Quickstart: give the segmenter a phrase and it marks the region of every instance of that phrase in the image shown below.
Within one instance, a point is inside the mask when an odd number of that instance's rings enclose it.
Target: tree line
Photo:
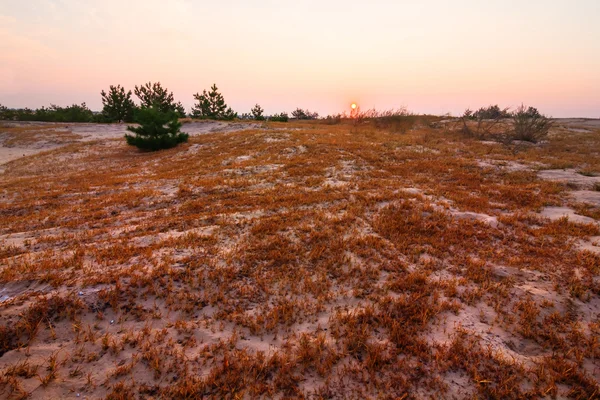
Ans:
[[[103,107],[101,113],[95,113],[89,109],[85,103],[64,107],[53,105],[34,110],[29,108],[13,109],[0,105],[0,120],[36,121],[53,122],[89,122],[106,123],[123,122],[127,123],[140,122],[140,113],[142,109],[154,108],[158,113],[172,114],[179,118],[209,119],[216,120],[253,119],[258,121],[267,120],[285,122],[289,119],[288,114],[284,112],[275,114],[268,117],[264,115],[264,109],[257,104],[251,109],[250,113],[245,113],[240,116],[230,107],[226,103],[223,95],[219,91],[215,83],[208,90],[192,95],[196,101],[188,115],[181,102],[176,102],[173,93],[164,88],[160,82],[149,82],[140,86],[136,85],[133,92],[119,85],[109,87],[108,91],[101,90],[101,95]],[[298,119],[312,119],[319,114],[298,109],[291,114]],[[140,104],[135,103],[132,97],[134,93]]]

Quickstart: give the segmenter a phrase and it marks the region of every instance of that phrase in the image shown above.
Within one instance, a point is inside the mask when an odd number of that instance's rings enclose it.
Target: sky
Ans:
[[[457,114],[491,104],[515,108],[522,103],[537,107],[541,112],[556,117],[600,117],[600,0],[451,0],[216,0],[26,0],[0,0],[0,105],[36,108],[48,104],[67,105],[84,102],[94,111],[102,108],[100,91],[118,83],[133,91],[135,85],[158,81],[189,109],[194,103],[193,95],[216,83],[228,104],[239,113],[248,112],[256,102],[269,114],[303,108],[316,111],[323,115],[347,111],[354,101],[362,108],[386,109],[404,107],[415,113]]]

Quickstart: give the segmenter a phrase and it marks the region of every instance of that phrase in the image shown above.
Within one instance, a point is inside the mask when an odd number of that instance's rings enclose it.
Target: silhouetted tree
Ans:
[[[149,82],[138,87],[136,84],[134,92],[136,96],[140,99],[142,108],[147,108],[156,107],[160,112],[167,113],[171,111],[176,113],[178,117],[183,118],[186,116],[184,106],[179,102],[175,103],[173,93],[162,87],[160,82],[153,83]]]
[[[265,120],[265,117],[263,116],[264,108],[263,110],[259,104],[257,104],[251,109],[251,113],[254,119],[257,120]]]
[[[119,85],[115,86],[111,85],[107,94],[103,89],[101,92],[103,107],[102,113],[103,117],[106,122],[132,122],[135,105],[131,98],[132,92],[128,91],[126,92],[124,88]]]
[[[283,112],[279,114],[275,114],[270,117],[269,118],[270,121],[277,122],[288,122],[289,118],[288,114],[284,112]]]
[[[232,120],[237,117],[237,114],[229,107],[225,103],[223,95],[219,93],[216,84],[213,84],[208,93],[205,89],[202,94],[197,93],[193,96],[198,102],[193,106],[191,115],[193,118],[204,119],[227,120]]]
[[[298,108],[292,112],[292,116],[297,119],[300,120],[306,120],[317,119],[320,115],[316,112],[311,112],[308,110],[304,110],[300,108]]]

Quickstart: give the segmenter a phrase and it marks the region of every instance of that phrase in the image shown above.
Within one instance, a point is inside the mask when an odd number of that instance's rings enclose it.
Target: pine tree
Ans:
[[[173,111],[163,112],[157,107],[144,107],[136,111],[135,119],[140,123],[139,127],[128,126],[127,130],[136,134],[134,136],[126,134],[125,137],[128,144],[133,145],[141,149],[146,150],[153,151],[175,147],[177,144],[188,141],[189,134],[180,132],[181,124],[178,120],[177,114]]]
[[[135,95],[140,99],[142,108],[148,108],[155,107],[163,113],[174,112],[181,118],[185,118],[185,110],[181,102],[175,103],[173,93],[162,87],[160,82],[153,83],[149,82],[141,86],[135,86]]]
[[[199,102],[192,107],[192,118],[204,119],[227,120],[234,120],[238,115],[229,107],[225,103],[223,95],[219,93],[216,84],[213,84],[209,93],[205,89],[202,94],[195,93],[194,98]]]
[[[107,94],[103,89],[101,92],[103,106],[102,115],[107,122],[133,122],[133,113],[135,105],[131,98],[132,92],[130,91],[125,92],[125,89],[119,85],[115,86],[111,85]]]
[[[263,116],[264,108],[263,110],[259,104],[256,104],[251,110],[251,112],[255,120],[265,120],[265,117]]]

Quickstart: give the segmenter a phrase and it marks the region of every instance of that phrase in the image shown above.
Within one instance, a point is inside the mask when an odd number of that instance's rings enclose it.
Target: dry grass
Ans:
[[[67,398],[75,393],[94,398],[253,398],[257,397],[358,398],[599,398],[600,255],[579,249],[578,242],[600,234],[598,224],[581,225],[564,219],[549,221],[536,214],[544,207],[567,204],[569,187],[537,178],[536,169],[566,167],[600,173],[600,133],[573,133],[557,127],[547,143],[518,152],[431,127],[425,120],[400,134],[375,124],[323,124],[316,122],[266,123],[264,129],[196,136],[183,146],[155,153],[141,153],[119,140],[78,143],[6,164],[0,185],[0,397]],[[38,140],[33,130],[21,139],[17,128],[1,128],[11,140]],[[576,210],[598,220],[598,207],[578,204]]]

